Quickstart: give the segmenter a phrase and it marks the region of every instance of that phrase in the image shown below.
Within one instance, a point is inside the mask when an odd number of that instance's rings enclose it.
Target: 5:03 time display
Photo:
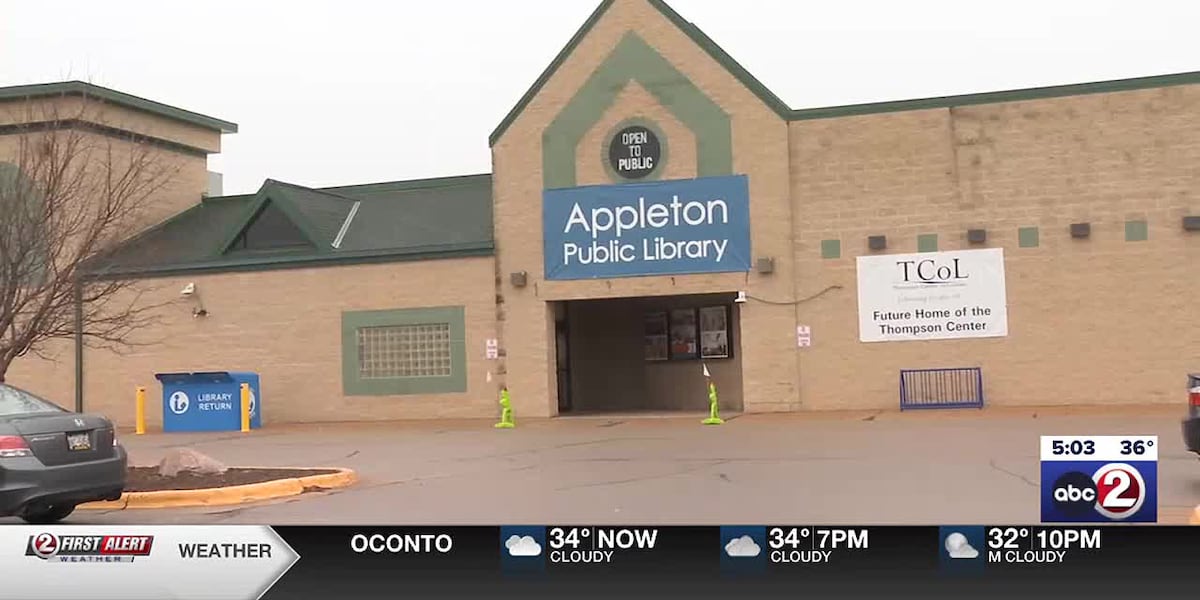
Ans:
[[[1058,440],[1054,440],[1051,445],[1051,450],[1054,455],[1093,455],[1096,451],[1095,442],[1092,440],[1076,440],[1070,441]]]

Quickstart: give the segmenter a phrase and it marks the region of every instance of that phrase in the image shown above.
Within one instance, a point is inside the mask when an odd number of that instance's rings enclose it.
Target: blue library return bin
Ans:
[[[239,431],[241,427],[241,383],[248,383],[250,388],[250,429],[261,428],[262,400],[259,374],[249,372],[214,371],[216,372],[159,373],[154,376],[162,385],[163,432]]]

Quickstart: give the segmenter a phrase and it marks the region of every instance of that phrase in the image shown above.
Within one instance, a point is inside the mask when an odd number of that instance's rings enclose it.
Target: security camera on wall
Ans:
[[[734,302],[739,304],[746,303],[747,299],[746,292],[742,291],[738,291]]]
[[[195,292],[195,283],[188,283],[180,292],[181,296],[192,296]]]

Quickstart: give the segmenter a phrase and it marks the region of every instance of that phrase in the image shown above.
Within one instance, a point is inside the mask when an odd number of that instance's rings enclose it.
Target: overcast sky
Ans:
[[[491,169],[487,136],[598,4],[599,0],[276,1],[212,0],[197,2],[60,0],[53,2],[0,0],[0,86],[80,79],[238,123],[242,132],[225,136],[224,153],[210,160],[210,167],[225,174],[225,193],[254,192],[265,178],[322,186],[487,172]],[[704,30],[759,79],[795,108],[914,98],[1200,70],[1200,3],[1175,0],[1009,0],[989,2],[854,0],[668,0],[677,11]]]

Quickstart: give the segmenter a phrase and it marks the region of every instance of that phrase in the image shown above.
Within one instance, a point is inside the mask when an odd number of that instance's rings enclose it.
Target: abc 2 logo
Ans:
[[[1042,522],[1157,522],[1156,462],[1087,462],[1042,462]]]

